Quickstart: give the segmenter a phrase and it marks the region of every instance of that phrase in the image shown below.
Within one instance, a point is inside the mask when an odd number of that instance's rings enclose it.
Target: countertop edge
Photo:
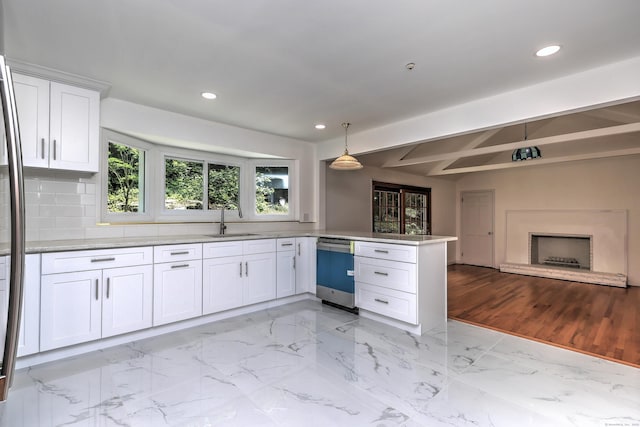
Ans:
[[[281,238],[310,237],[324,237],[339,238],[351,240],[417,246],[447,242],[457,240],[456,236],[437,236],[383,235],[379,233],[370,233],[323,230],[308,232],[301,231],[281,232],[264,232],[247,234],[229,235],[225,237],[202,235],[168,236],[151,236],[143,237],[84,239],[40,241],[26,242],[26,252],[30,254],[69,251],[112,249],[118,248],[197,243],[211,243],[227,241],[236,241]],[[0,255],[8,255],[10,251],[8,247],[2,247],[0,251]]]

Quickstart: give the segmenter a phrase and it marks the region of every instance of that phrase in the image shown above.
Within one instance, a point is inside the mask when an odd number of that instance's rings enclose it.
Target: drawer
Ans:
[[[417,247],[405,245],[355,241],[355,255],[374,258],[413,263],[416,263],[417,259]]]
[[[46,253],[42,254],[42,274],[49,274],[93,270],[107,268],[133,266],[137,265],[152,264],[153,251],[151,247],[133,247],[131,248],[124,248],[86,251],[77,251]]]
[[[154,246],[154,263],[159,263],[179,261],[194,260],[202,259],[202,244],[183,244],[179,245],[172,245]]]
[[[276,243],[278,252],[285,251],[291,251],[295,250],[296,246],[295,245],[295,238],[283,238],[285,239],[280,238],[282,239],[277,239]]]
[[[415,325],[417,324],[417,300],[416,295],[376,286],[358,282],[356,282],[356,305],[360,308],[382,315],[386,316]]]
[[[253,240],[243,241],[243,255],[253,254],[273,252],[276,252],[276,239],[263,239],[261,240]]]
[[[233,256],[237,256],[242,255],[243,251],[243,241],[230,241],[226,242],[221,242],[207,243],[203,244],[203,259],[212,258],[226,257]]]
[[[415,294],[416,292],[416,264],[405,263],[396,261],[392,261],[356,256],[354,260],[355,274],[355,280],[357,281]]]

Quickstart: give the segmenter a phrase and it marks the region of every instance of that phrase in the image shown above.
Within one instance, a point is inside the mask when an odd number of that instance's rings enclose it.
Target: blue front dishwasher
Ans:
[[[316,296],[324,302],[354,311],[356,311],[355,305],[354,288],[354,269],[353,242],[345,239],[329,238],[319,238],[317,245],[317,267]]]

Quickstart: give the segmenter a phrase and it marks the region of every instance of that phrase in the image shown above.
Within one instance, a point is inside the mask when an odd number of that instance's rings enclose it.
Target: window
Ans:
[[[259,215],[289,215],[290,211],[289,204],[289,167],[285,166],[257,166],[255,169],[255,192],[256,196],[255,213]]]
[[[132,213],[145,212],[145,199],[144,194],[145,172],[145,151],[141,149],[117,142],[108,141],[107,203],[107,212],[112,213]]]
[[[218,222],[223,208],[228,220],[275,221],[293,221],[298,210],[296,193],[292,191],[291,183],[295,176],[296,164],[295,160],[271,159],[248,159],[235,156],[155,145],[103,128],[102,138],[103,150],[103,172],[99,189],[101,204],[101,220],[106,223],[131,222]]]
[[[420,234],[431,234],[431,188],[414,187],[378,182],[373,182],[373,231],[379,233]]]
[[[240,203],[240,167],[218,164],[208,163],[208,205],[209,209],[219,209],[238,210],[241,216]]]
[[[165,195],[164,202],[166,210],[202,210],[204,198],[203,163],[200,162],[167,157],[165,160]]]

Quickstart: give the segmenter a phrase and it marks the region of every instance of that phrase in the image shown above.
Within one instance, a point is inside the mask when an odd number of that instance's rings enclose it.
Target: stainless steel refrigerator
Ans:
[[[0,401],[6,401],[11,384],[15,365],[22,303],[25,251],[24,195],[22,165],[22,156],[16,105],[10,69],[6,64],[4,56],[0,55],[2,124],[4,129],[0,151],[0,204],[3,208],[0,212],[0,219],[3,223],[0,227],[0,256],[8,256],[9,268],[7,280],[7,291],[1,305],[8,309],[0,311],[0,337],[4,336],[4,347],[2,355],[0,374]]]

